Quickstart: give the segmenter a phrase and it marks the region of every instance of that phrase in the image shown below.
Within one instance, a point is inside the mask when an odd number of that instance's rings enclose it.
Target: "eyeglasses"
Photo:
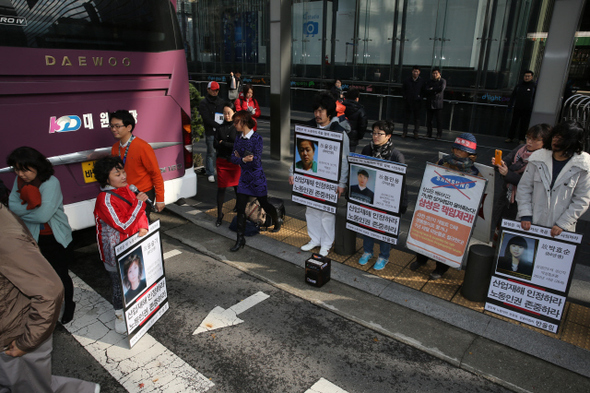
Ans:
[[[375,136],[385,136],[386,134],[387,133],[377,132],[373,132],[372,135]]]
[[[126,127],[125,125],[121,124],[116,125],[110,124],[109,123],[109,128],[113,129],[114,128],[118,129],[122,127]]]

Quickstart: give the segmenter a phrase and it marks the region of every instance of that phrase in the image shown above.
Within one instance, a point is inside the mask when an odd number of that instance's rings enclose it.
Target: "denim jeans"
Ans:
[[[205,164],[206,175],[211,176],[215,174],[215,166],[216,152],[214,147],[214,143],[215,135],[211,135],[205,137],[207,149]]]
[[[363,246],[364,252],[371,253],[372,255],[375,241],[379,242],[380,248],[379,257],[383,258],[387,261],[389,259],[391,247],[391,244],[373,238],[368,236],[364,236]]]

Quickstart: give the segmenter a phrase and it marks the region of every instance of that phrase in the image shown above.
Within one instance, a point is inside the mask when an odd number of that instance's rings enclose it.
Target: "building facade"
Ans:
[[[490,135],[504,135],[511,119],[506,107],[514,86],[521,81],[524,71],[530,69],[538,73],[542,64],[547,34],[556,0],[291,0],[292,57],[291,78],[291,109],[309,111],[310,97],[319,90],[331,88],[336,79],[341,79],[344,90],[354,86],[362,91],[361,99],[371,119],[388,118],[399,123],[403,116],[401,86],[403,79],[409,76],[414,65],[421,67],[422,78],[429,78],[432,67],[439,67],[447,83],[443,116],[444,128]],[[180,0],[178,4],[178,14],[185,41],[189,72],[192,80],[201,81],[218,80],[224,89],[229,72],[241,71],[244,80],[255,85],[255,95],[262,106],[268,106],[270,74],[269,0]],[[568,23],[576,23],[576,15]]]

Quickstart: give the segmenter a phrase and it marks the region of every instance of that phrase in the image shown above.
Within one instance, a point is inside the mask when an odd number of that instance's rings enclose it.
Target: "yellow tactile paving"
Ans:
[[[590,351],[590,327],[577,324],[570,321],[566,320],[561,328],[562,329],[561,340],[572,344]]]
[[[568,321],[584,326],[590,326],[590,309],[586,307],[577,304],[569,303],[569,309],[566,315]]]
[[[484,310],[485,302],[473,302],[464,298],[460,292],[464,277],[464,271],[450,269],[440,280],[430,280],[429,276],[435,267],[435,263],[429,260],[427,264],[414,271],[409,270],[409,266],[415,259],[415,254],[392,248],[388,264],[382,271],[375,271],[372,267],[376,261],[379,251],[378,243],[374,247],[374,257],[364,266],[359,265],[358,261],[363,252],[363,239],[359,236],[356,240],[356,252],[352,255],[340,255],[331,250],[328,256],[333,260],[403,285],[432,295],[510,323],[519,325],[588,350],[590,350],[590,308],[575,304],[567,303],[564,312],[565,317],[557,334],[551,333]],[[260,231],[263,236],[267,236],[299,248],[310,240],[307,234],[306,221],[286,216],[281,231],[277,233]],[[223,209],[225,222],[230,222],[236,214],[233,210],[235,203],[235,199],[225,202]],[[205,212],[208,216],[217,217],[217,209],[213,208]],[[320,252],[318,247],[311,252]]]
[[[452,302],[479,312],[483,312],[485,304],[485,302],[475,302],[468,300],[461,295],[460,291],[458,291],[452,299]]]
[[[388,262],[383,270],[377,271],[372,268],[377,259],[373,259],[367,264],[372,267],[367,271],[385,279],[392,280],[399,275],[399,274],[403,269],[403,267],[395,264],[391,262],[391,257],[389,262]]]
[[[422,292],[427,293],[442,299],[450,301],[455,295],[459,291],[460,285],[453,280],[449,280],[444,277],[438,280],[432,280],[428,281],[424,287],[422,288]]]
[[[408,268],[404,268],[394,279],[394,281],[401,284],[418,290],[422,289],[428,280],[428,274],[423,273],[418,270],[413,272]]]

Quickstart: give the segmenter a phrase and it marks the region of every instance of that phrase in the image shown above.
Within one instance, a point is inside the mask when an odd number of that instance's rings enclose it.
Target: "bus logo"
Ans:
[[[2,15],[0,15],[0,24],[5,25],[10,25],[27,26],[27,21],[25,18],[12,16]]]
[[[69,115],[67,116],[63,116],[57,119],[57,121],[55,116],[50,117],[49,133],[56,133],[76,131],[81,128],[81,120],[79,116],[73,115]]]

